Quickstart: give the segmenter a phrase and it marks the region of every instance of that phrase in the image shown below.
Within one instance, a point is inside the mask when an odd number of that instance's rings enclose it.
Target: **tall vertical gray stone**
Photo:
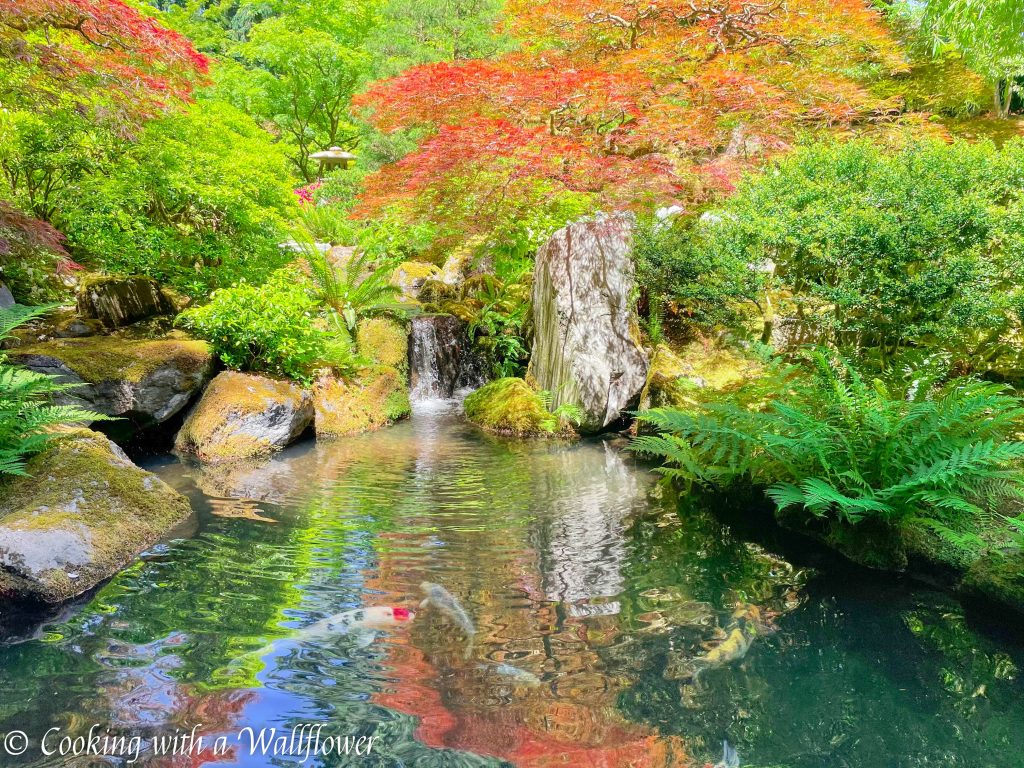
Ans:
[[[640,344],[638,322],[633,305],[634,273],[630,256],[634,222],[632,214],[618,213],[575,222],[556,232],[537,254],[534,276],[533,301],[535,339],[529,367],[529,377],[541,389],[551,393],[553,409],[568,402],[580,407],[585,414],[579,429],[585,432],[597,432],[617,421],[623,411],[635,406],[645,382],[648,361]]]

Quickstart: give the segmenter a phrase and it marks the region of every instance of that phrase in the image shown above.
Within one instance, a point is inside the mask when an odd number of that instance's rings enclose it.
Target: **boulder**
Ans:
[[[74,430],[27,463],[29,476],[9,480],[0,494],[0,597],[54,604],[76,597],[118,572],[190,515],[189,501],[152,474],[134,465],[117,446],[104,436],[88,430]]]
[[[755,360],[745,357],[741,352],[725,347],[711,346],[697,340],[676,351],[664,344],[659,344],[654,350],[638,406],[639,410],[663,407],[685,407],[697,404],[696,390],[700,388],[715,390],[726,390],[744,382],[757,375],[761,365]]]
[[[104,327],[98,320],[83,318],[77,315],[64,318],[58,323],[53,328],[52,334],[54,338],[80,338],[98,335],[104,331]]]
[[[107,415],[128,418],[135,426],[146,427],[164,422],[183,408],[210,378],[213,365],[210,351],[204,342],[183,338],[169,338],[154,340],[136,340],[107,336],[65,339],[20,347],[10,355],[11,361],[39,372],[55,376],[61,381],[76,386],[54,398],[61,404],[71,404]]]
[[[390,282],[401,290],[399,301],[405,303],[414,303],[418,302],[421,289],[428,279],[434,279],[440,274],[440,270],[436,265],[426,262],[409,261],[399,264],[393,273]]]
[[[355,257],[357,249],[355,246],[336,245],[329,248],[326,252],[328,262],[336,269],[342,269],[346,268],[349,262]]]
[[[0,282],[0,310],[12,308],[16,303],[12,293],[5,283]]]
[[[824,344],[828,342],[828,334],[810,321],[794,317],[781,317],[774,319],[771,325],[769,342],[778,354],[790,354],[803,347]]]
[[[356,340],[359,353],[378,364],[395,368],[404,374],[408,374],[409,342],[409,334],[404,325],[390,318],[365,318],[358,323],[356,330]]]
[[[465,415],[469,421],[489,431],[510,436],[535,436],[572,435],[573,431],[567,422],[548,411],[542,398],[522,378],[508,377],[491,382],[467,396],[464,402]]]
[[[446,259],[437,276],[439,281],[447,285],[457,285],[465,280],[469,275],[472,269],[474,258],[473,250],[469,248],[462,248],[451,253]]]
[[[632,215],[619,214],[578,221],[556,232],[537,254],[533,286],[534,344],[527,377],[540,389],[550,392],[554,408],[570,403],[582,409],[581,431],[594,433],[616,422],[625,410],[635,406],[646,379],[647,358],[641,346],[638,322],[631,300],[634,284],[630,254],[633,226]]]
[[[11,338],[17,342],[7,346],[11,347],[32,344],[57,338],[76,338],[104,334],[107,330],[98,320],[82,318],[73,307],[57,307],[44,315],[19,326],[12,331]]]
[[[1020,614],[1024,614],[1024,553],[1018,550],[988,552],[978,560],[968,569],[960,589],[970,595],[977,595],[991,602],[1007,606]]]
[[[295,383],[226,370],[215,377],[189,415],[177,436],[175,446],[177,451],[211,463],[263,457],[280,450],[298,438],[313,422],[312,394]]]
[[[659,344],[655,349],[649,367],[646,380],[640,395],[638,410],[666,407],[676,407],[694,404],[692,393],[693,388],[702,384],[701,380],[688,378],[693,370],[665,344]]]
[[[322,376],[314,385],[313,394],[315,431],[318,439],[327,439],[357,434],[378,429],[409,415],[411,411],[408,389],[404,377],[397,369],[386,366],[373,366],[361,370],[351,381],[331,375]]]
[[[106,327],[117,328],[158,315],[175,314],[176,306],[173,298],[164,293],[156,282],[147,277],[122,277],[95,275],[84,278],[80,283],[77,296],[78,313],[84,318],[99,320]]]

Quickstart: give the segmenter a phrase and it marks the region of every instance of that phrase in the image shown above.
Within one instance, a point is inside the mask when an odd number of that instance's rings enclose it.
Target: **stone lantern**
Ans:
[[[318,176],[322,178],[326,172],[336,167],[340,167],[344,170],[348,168],[350,163],[354,162],[356,158],[355,155],[340,148],[335,146],[328,149],[313,153],[309,156],[311,160],[315,160],[319,161],[319,167]]]

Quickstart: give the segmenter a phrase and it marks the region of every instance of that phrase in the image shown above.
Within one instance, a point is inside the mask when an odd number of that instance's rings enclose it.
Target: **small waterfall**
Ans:
[[[467,333],[465,323],[452,315],[424,315],[413,318],[410,348],[411,394],[413,402],[453,398],[460,389],[479,387],[485,380],[482,362],[477,354]]]

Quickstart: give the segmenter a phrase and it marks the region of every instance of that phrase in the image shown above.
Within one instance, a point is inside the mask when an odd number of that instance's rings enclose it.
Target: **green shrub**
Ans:
[[[768,292],[786,314],[799,315],[821,332],[823,338],[851,351],[870,350],[883,369],[894,354],[910,346],[948,349],[962,371],[984,372],[1001,363],[1012,365],[1020,349],[1014,338],[1020,325],[1022,236],[1024,232],[1024,142],[1013,141],[998,150],[990,143],[919,143],[894,152],[864,141],[807,146],[742,184],[729,203],[694,229],[693,248],[705,258],[732,264],[775,265]]]
[[[659,342],[661,333],[661,313],[666,303],[671,300],[677,314],[684,316],[691,325],[706,331],[723,326],[733,326],[741,321],[740,307],[745,302],[756,307],[763,290],[764,275],[751,267],[746,259],[729,250],[706,247],[709,220],[680,215],[671,221],[641,220],[634,235],[633,255],[636,265],[638,285],[642,286],[649,302],[647,329],[652,341]]]
[[[358,241],[360,230],[359,224],[350,219],[345,208],[330,203],[302,203],[299,207],[299,221],[306,232],[317,241],[329,243],[333,245],[348,245]]]
[[[333,312],[325,312],[307,280],[296,269],[282,269],[272,275],[265,284],[258,286],[243,282],[233,287],[215,291],[207,304],[186,311],[179,316],[178,323],[207,341],[227,367],[238,370],[266,372],[308,382],[316,368],[330,366],[345,374],[353,370],[355,362],[350,340],[342,322]]]
[[[793,509],[841,523],[854,523],[871,517],[884,522],[917,521],[941,531],[957,530],[1002,497],[1021,497],[1023,476],[1017,464],[1024,456],[1024,443],[1012,440],[1024,415],[1020,402],[998,385],[959,378],[939,387],[924,374],[902,388],[888,388],[880,380],[866,381],[845,361],[818,350],[809,356],[814,372],[776,365],[761,379],[690,412],[672,409],[653,410],[638,417],[658,430],[659,436],[637,438],[632,449],[660,457],[672,465],[662,470],[670,477],[711,486],[726,486],[742,480],[764,487],[779,511]]]
[[[5,355],[0,351],[0,480],[6,476],[25,475],[25,462],[32,455],[42,450],[60,435],[52,431],[54,427],[67,424],[105,420],[110,417],[73,407],[52,405],[52,395],[70,390],[72,385],[60,384],[52,377],[8,364]],[[0,339],[7,338],[12,330],[20,324],[45,313],[49,307],[24,308],[19,307],[11,310],[0,310]]]
[[[294,212],[294,196],[284,153],[248,116],[220,102],[199,102],[186,113],[171,115],[147,122],[136,144],[130,145],[106,173],[88,176],[73,199],[64,201],[58,214],[73,253],[86,263],[112,273],[143,274],[197,297],[242,280],[260,282],[291,258],[277,246],[285,237],[286,222]]]

